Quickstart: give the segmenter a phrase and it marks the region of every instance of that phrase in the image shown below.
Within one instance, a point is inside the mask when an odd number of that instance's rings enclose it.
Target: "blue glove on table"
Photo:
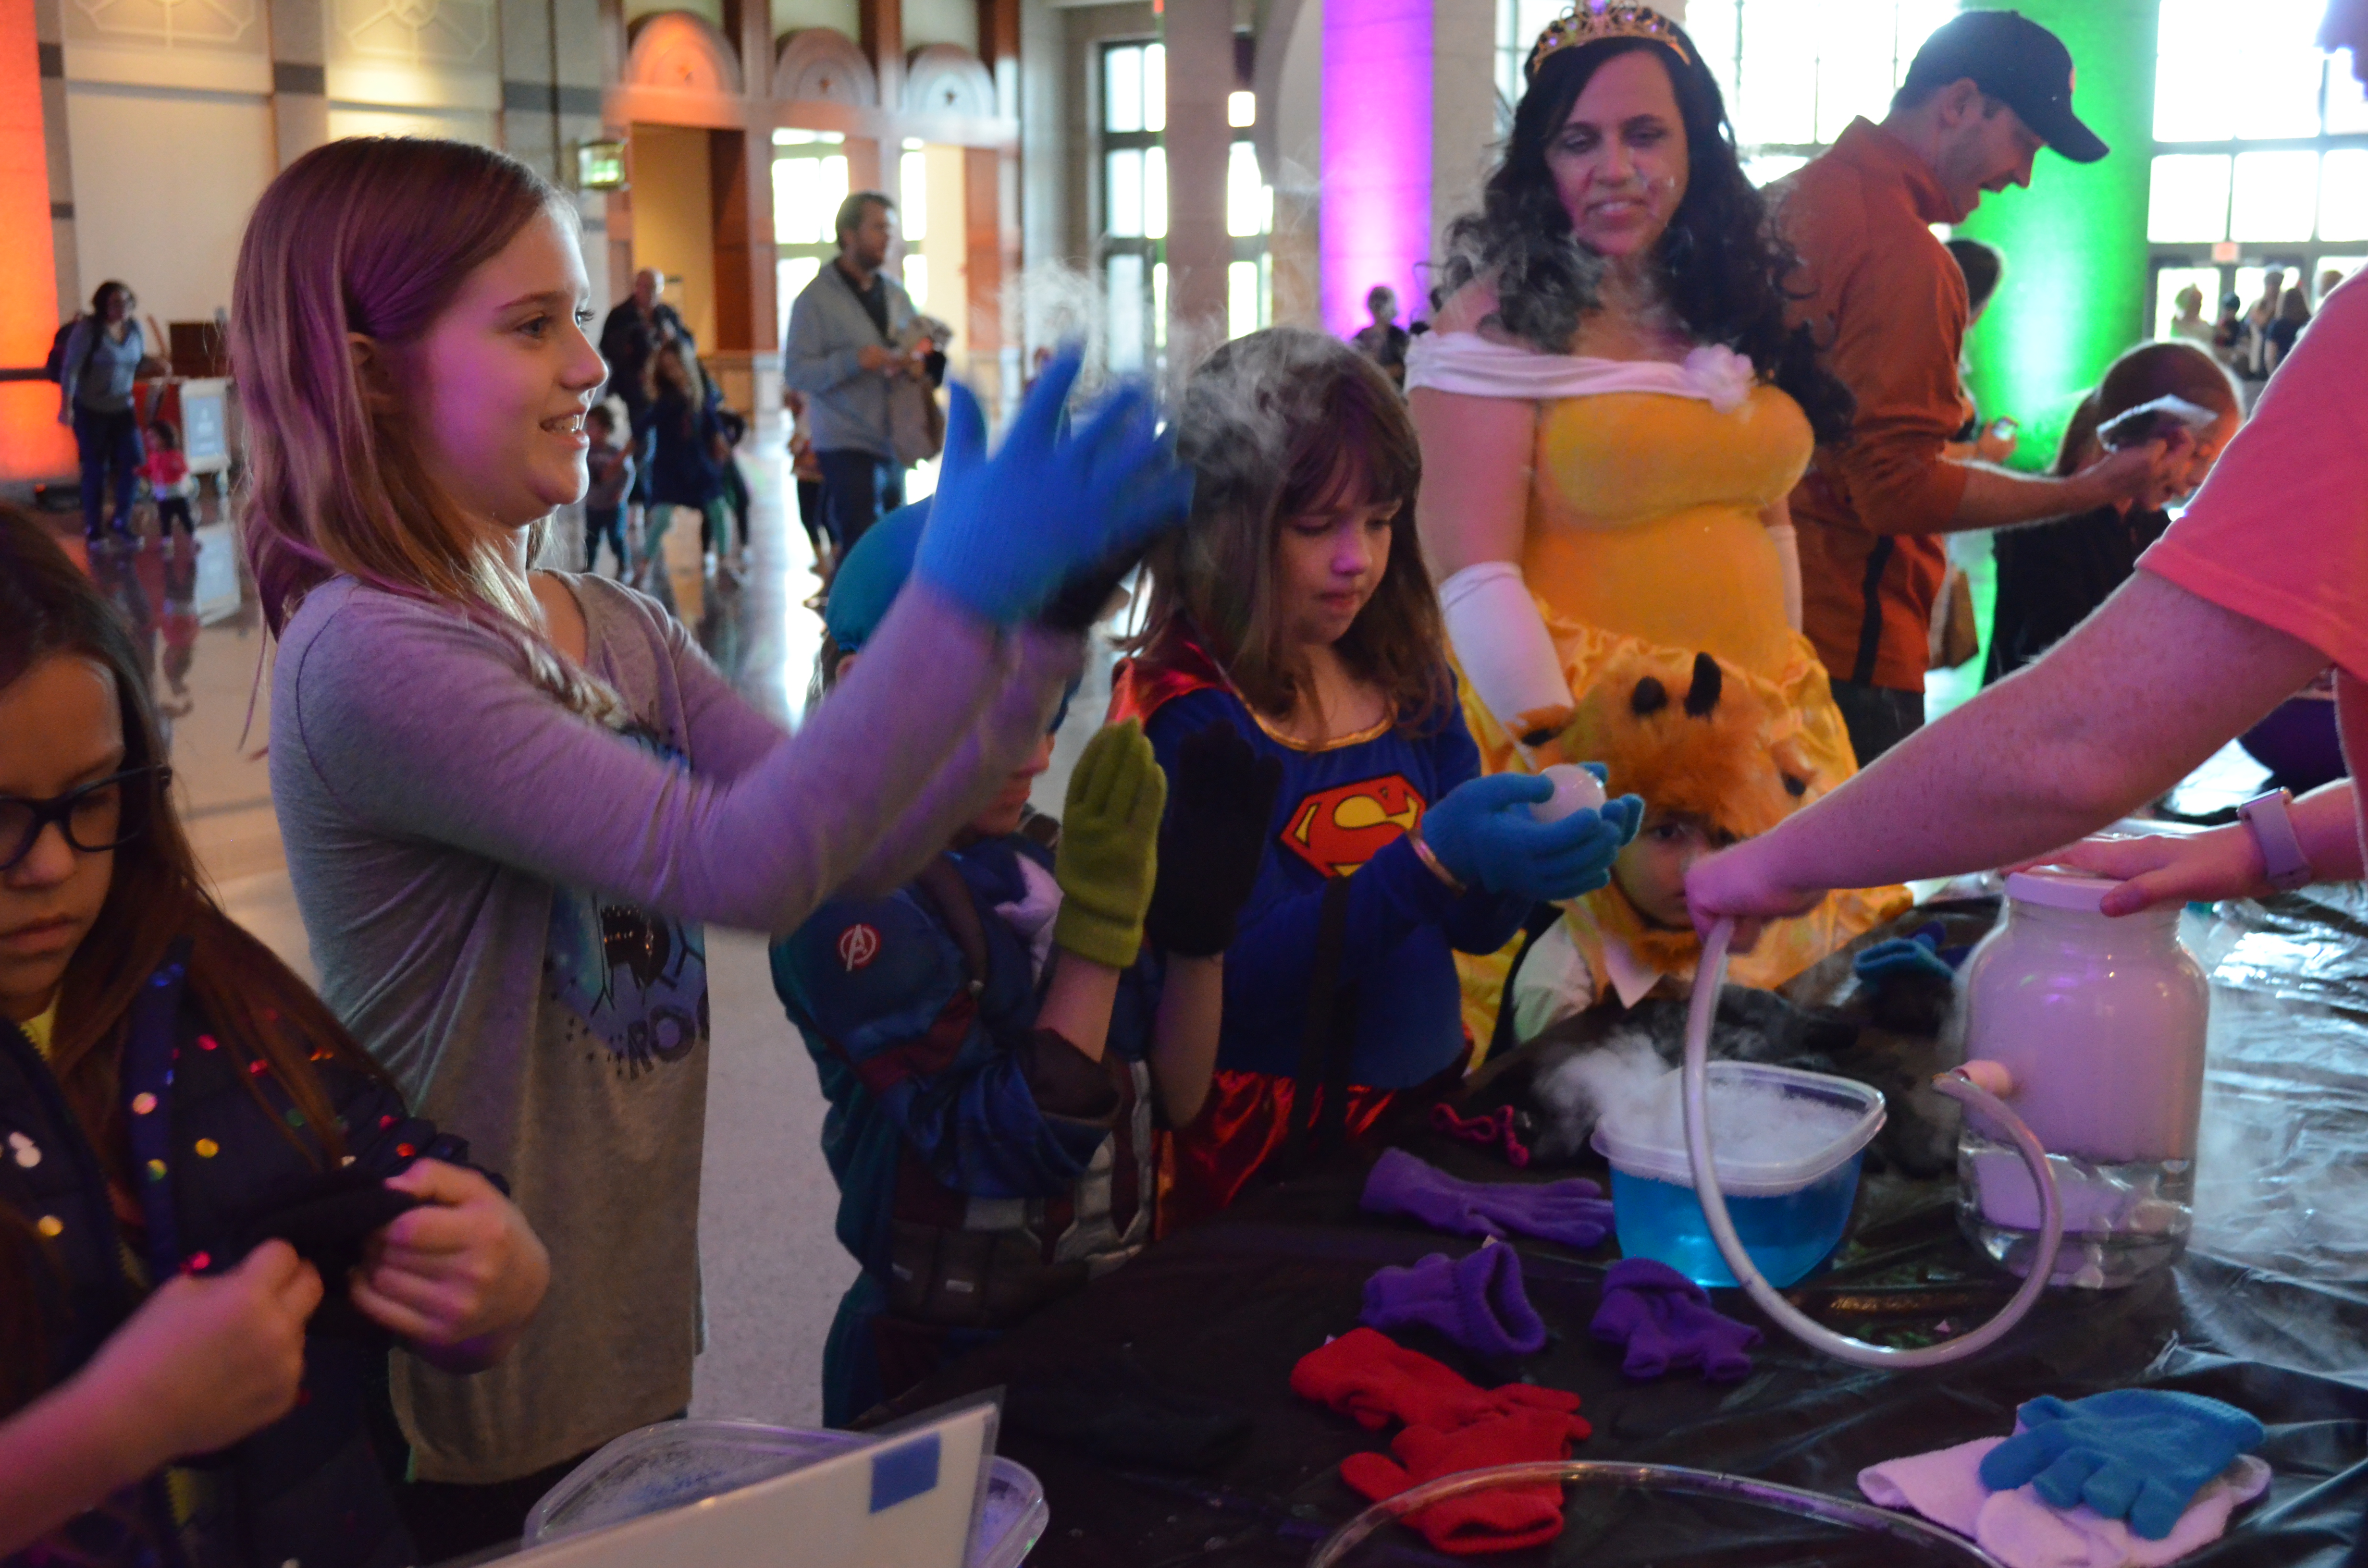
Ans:
[[[1941,949],[1941,926],[1931,922],[1907,937],[1898,937],[1874,944],[1861,951],[1853,960],[1853,975],[1863,985],[1877,986],[1909,974],[1946,981],[1952,979],[1969,950],[1964,948]]]
[[[1612,1206],[1594,1182],[1580,1177],[1543,1184],[1471,1183],[1452,1178],[1401,1149],[1387,1149],[1371,1173],[1360,1204],[1368,1212],[1406,1215],[1448,1233],[1503,1239],[1508,1230],[1582,1249],[1598,1245],[1612,1227]]]
[[[1139,548],[1156,534],[1182,521],[1190,509],[1192,481],[1159,432],[1147,391],[1128,385],[1109,398],[1076,435],[1064,434],[1062,415],[1082,358],[1074,347],[1051,362],[1026,398],[1000,449],[987,457],[984,420],[975,399],[958,382],[951,387],[943,465],[912,574],[998,626],[1018,624],[1037,614],[1070,579]]]
[[[1623,796],[1595,811],[1582,810],[1554,823],[1538,822],[1528,808],[1553,796],[1553,781],[1535,775],[1504,773],[1466,780],[1425,811],[1417,831],[1421,841],[1455,881],[1493,892],[1516,894],[1539,902],[1566,901],[1607,884],[1616,854],[1636,835],[1644,803],[1634,796]]]
[[[2168,1536],[2198,1492],[2239,1456],[2259,1445],[2265,1435],[2261,1423],[2239,1408],[2205,1397],[2163,1390],[2135,1389],[2111,1392],[2067,1403],[2049,1395],[2029,1401],[2017,1413],[2024,1429],[1988,1452],[1980,1462],[1980,1483],[1992,1491],[2008,1491],[2030,1483],[2049,1505],[2066,1509],[2084,1503],[2103,1517],[2126,1518],[2136,1536],[2157,1541]]]

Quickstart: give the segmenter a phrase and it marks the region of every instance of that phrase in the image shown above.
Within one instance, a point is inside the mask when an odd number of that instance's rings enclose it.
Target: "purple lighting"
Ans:
[[[1377,283],[1393,287],[1406,311],[1421,297],[1417,267],[1428,259],[1430,245],[1433,0],[1326,0],[1323,20],[1323,93],[1321,117],[1320,240],[1322,311],[1327,327],[1343,335],[1365,324],[1364,296]]]

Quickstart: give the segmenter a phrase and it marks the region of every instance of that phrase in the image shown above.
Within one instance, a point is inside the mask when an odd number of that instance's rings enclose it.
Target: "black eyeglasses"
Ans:
[[[57,824],[69,846],[85,854],[109,851],[138,837],[146,825],[146,812],[124,811],[123,790],[127,785],[150,780],[158,791],[169,786],[172,769],[165,764],[127,769],[55,797],[38,801],[0,795],[0,871],[11,870],[27,858],[48,825]]]

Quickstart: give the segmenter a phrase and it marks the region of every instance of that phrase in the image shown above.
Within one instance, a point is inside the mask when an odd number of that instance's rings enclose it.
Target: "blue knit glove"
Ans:
[[[1941,949],[1941,926],[1931,922],[1909,936],[1872,945],[1858,954],[1853,962],[1853,974],[1861,984],[1876,987],[1896,979],[1916,974],[1944,981],[1951,980],[1969,951],[1967,948]]]
[[[2007,1491],[2030,1483],[2051,1506],[2066,1509],[2084,1503],[2105,1518],[2126,1518],[2136,1536],[2155,1541],[2166,1538],[2201,1489],[2265,1437],[2260,1422],[2237,1407],[2205,1397],[2161,1390],[2137,1389],[2110,1392],[2068,1403],[2048,1395],[2027,1402],[2017,1413],[2025,1429],[1988,1452],[1980,1462],[1980,1481],[1992,1491]]]
[[[1467,780],[1424,812],[1418,835],[1444,869],[1459,881],[1494,892],[1518,894],[1541,903],[1567,900],[1605,885],[1618,851],[1635,835],[1643,807],[1634,795],[1608,802],[1599,811],[1580,811],[1554,823],[1538,823],[1528,808],[1553,796],[1552,780],[1532,774],[1505,773]]]
[[[1190,505],[1191,473],[1175,461],[1171,443],[1160,436],[1149,394],[1142,386],[1126,386],[1108,399],[1076,435],[1064,433],[1062,415],[1082,359],[1074,347],[1051,362],[1023,403],[1008,435],[993,457],[986,456],[985,422],[976,401],[958,383],[951,387],[943,464],[929,518],[917,547],[913,574],[997,625],[1016,625],[1035,615],[1071,577],[1134,550],[1185,517]]]

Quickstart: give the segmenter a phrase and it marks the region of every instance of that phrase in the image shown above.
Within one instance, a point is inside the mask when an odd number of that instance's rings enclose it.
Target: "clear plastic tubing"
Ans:
[[[2021,1153],[2036,1188],[2040,1210],[2033,1266],[2014,1295],[1997,1315],[1973,1331],[1917,1350],[1883,1346],[1841,1335],[1812,1320],[1787,1302],[1755,1267],[1734,1225],[1718,1182],[1708,1117],[1708,1043],[1718,996],[1725,982],[1734,922],[1724,917],[1713,927],[1703,947],[1689,1013],[1682,1073],[1683,1119],[1695,1191],[1721,1254],[1740,1286],[1768,1316],[1804,1343],[1848,1363],[1882,1369],[1907,1370],[1947,1365],[1969,1357],[2000,1339],[2021,1321],[2048,1284],[2064,1232],[2063,1213],[2045,1148],[2002,1101],[1959,1069],[1934,1079],[1935,1088],[1987,1118]]]

